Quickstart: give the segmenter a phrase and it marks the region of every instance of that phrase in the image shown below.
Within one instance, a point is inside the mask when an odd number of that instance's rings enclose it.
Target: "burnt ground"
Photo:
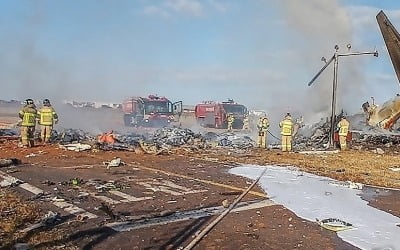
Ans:
[[[221,206],[224,200],[233,201],[241,191],[250,185],[252,181],[226,173],[231,165],[200,159],[195,153],[193,158],[181,155],[148,155],[129,152],[72,152],[59,149],[55,146],[40,146],[30,149],[18,149],[15,142],[0,144],[1,158],[15,157],[23,160],[23,164],[17,167],[0,169],[2,175],[15,177],[27,183],[13,187],[0,189],[1,191],[14,192],[21,197],[21,202],[28,202],[35,205],[41,215],[24,223],[19,223],[10,234],[0,234],[4,237],[1,241],[4,249],[10,248],[15,242],[26,242],[38,249],[53,249],[60,246],[67,249],[171,249],[186,245],[192,240],[195,233],[203,228],[214,219],[216,215],[190,219],[178,219],[181,212]],[[233,212],[226,217],[200,242],[196,249],[358,249],[339,239],[335,233],[321,228],[315,223],[303,220],[285,208],[268,201],[260,188],[255,187],[252,193],[243,198],[244,202],[257,202],[241,211]],[[58,212],[63,217],[56,223],[25,234],[16,233],[35,221],[49,211]],[[374,197],[374,206],[385,209],[398,216],[400,208],[384,202],[386,198]],[[108,169],[102,163],[115,157],[120,157],[127,165]],[[113,180],[111,187],[100,192],[94,186]],[[41,189],[45,195],[41,197],[35,196],[32,186]],[[75,177],[83,181],[75,186],[69,182]],[[77,220],[77,214],[88,216],[84,221]],[[52,200],[56,196],[58,200]]]
[[[368,188],[368,187],[363,189],[363,193],[361,197],[365,200],[369,202],[369,206],[370,205],[377,208],[392,214],[398,217],[400,217],[400,192],[388,189],[386,189]]]

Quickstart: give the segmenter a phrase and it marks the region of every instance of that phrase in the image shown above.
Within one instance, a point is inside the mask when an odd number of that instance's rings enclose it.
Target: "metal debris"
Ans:
[[[255,146],[255,142],[248,136],[246,135],[238,134],[231,132],[225,132],[227,133],[222,133],[218,135],[211,140],[211,142],[217,142],[218,146],[235,148],[236,149],[247,149],[251,148]],[[210,134],[208,134],[208,137],[210,137]]]
[[[330,219],[326,219],[320,220],[316,219],[317,223],[322,227],[329,230],[334,231],[336,232],[341,231],[352,229],[354,228],[353,225],[342,220],[334,218],[328,218]]]
[[[17,130],[13,129],[0,129],[0,136],[18,136],[18,134]]]
[[[351,134],[352,139],[351,144],[352,147],[358,149],[364,148],[374,150],[379,146],[388,148],[393,146],[400,145],[400,133],[396,132],[390,132],[374,127],[368,125],[363,114],[355,114],[347,117],[350,122]],[[306,126],[301,127],[294,139],[294,147],[298,150],[318,150],[325,149],[328,145],[330,129],[330,124],[329,119],[321,119],[319,122]],[[378,149],[379,153],[383,152]]]
[[[171,146],[194,145],[197,141],[197,143],[202,141],[202,138],[200,134],[197,134],[190,130],[191,129],[186,129],[174,127],[166,127],[156,130],[154,133],[149,139],[154,142],[157,146],[161,148],[165,145]],[[198,140],[195,139],[200,139]]]
[[[61,144],[78,143],[82,141],[95,141],[96,139],[94,136],[82,130],[78,129],[66,129],[59,132],[53,130],[51,141],[60,143]]]
[[[126,165],[125,164],[121,159],[122,158],[117,157],[115,158],[109,162],[103,162],[103,164],[107,166],[107,169],[110,169],[112,167],[118,167],[122,165]]]
[[[364,184],[350,181],[344,181],[346,182],[340,181],[333,181],[328,183],[331,185],[342,187],[353,189],[362,190],[364,186]]]
[[[29,245],[30,244],[24,243],[16,243],[13,247],[14,250],[27,250],[31,249]]]
[[[23,233],[27,233],[33,230],[43,227],[47,227],[52,226],[60,222],[61,220],[59,213],[55,213],[55,212],[50,211],[42,217],[41,221],[30,226],[20,231]]]
[[[92,146],[88,144],[76,143],[74,144],[70,144],[60,145],[60,149],[61,148],[73,151],[79,152],[89,150],[93,147]]]
[[[98,208],[99,210],[104,212],[108,216],[109,216],[111,220],[116,220],[117,218],[117,217],[112,210],[108,205],[102,202],[100,207]]]
[[[4,159],[0,158],[0,167],[6,167],[13,166],[21,164],[21,160],[20,160],[16,158],[12,158]]]

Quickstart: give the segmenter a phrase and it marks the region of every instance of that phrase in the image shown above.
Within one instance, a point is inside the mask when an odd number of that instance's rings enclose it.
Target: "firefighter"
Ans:
[[[267,118],[268,117],[263,116],[259,118],[259,121],[257,125],[258,131],[258,147],[262,148],[266,148],[267,146],[267,142],[266,137],[267,139],[267,134],[269,126],[269,122]]]
[[[337,126],[339,130],[338,135],[339,133],[339,137],[340,149],[342,150],[346,150],[347,148],[347,144],[346,142],[349,129],[350,124],[347,120],[345,116],[342,116],[341,120],[340,121]]]
[[[58,116],[54,109],[50,103],[49,99],[44,99],[43,102],[43,106],[38,112],[38,117],[39,123],[41,126],[41,138],[42,142],[47,143],[48,143],[51,137],[51,135],[54,123],[58,123]]]
[[[246,114],[244,117],[243,121],[243,125],[242,129],[245,130],[249,130],[249,116]]]
[[[37,114],[37,110],[33,100],[32,99],[28,99],[24,102],[24,106],[19,112],[19,116],[21,119],[21,131],[20,131],[22,146],[25,148],[34,146],[34,135],[36,122]]]
[[[232,113],[229,113],[227,117],[227,125],[228,131],[232,131],[234,120],[235,122],[235,119]]]
[[[280,129],[281,127],[282,143],[282,151],[286,152],[284,151],[290,152],[292,149],[292,142],[293,128],[293,124],[292,119],[290,113],[287,113],[283,120],[279,123]]]

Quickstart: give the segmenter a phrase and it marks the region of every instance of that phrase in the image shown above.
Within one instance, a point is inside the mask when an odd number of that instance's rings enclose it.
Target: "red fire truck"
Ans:
[[[123,101],[122,105],[122,109],[124,113],[124,120],[125,126],[131,126],[154,127],[160,127],[167,126],[177,121],[182,113],[182,101],[172,103],[171,101],[164,97],[159,97],[154,95],[150,95],[147,97],[132,97],[127,99]]]
[[[236,103],[231,99],[227,101],[221,103],[212,101],[208,101],[195,105],[195,116],[198,123],[199,124],[204,127],[223,128],[227,128],[227,118],[228,114],[232,114],[235,118],[235,120],[233,124],[233,128],[241,129],[243,126],[243,122],[244,116],[248,114],[247,108],[243,105]]]

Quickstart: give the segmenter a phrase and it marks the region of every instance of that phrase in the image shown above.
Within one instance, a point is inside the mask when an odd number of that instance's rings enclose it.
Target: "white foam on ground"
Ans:
[[[359,195],[362,191],[329,184],[333,180],[329,178],[314,175],[296,170],[296,169],[273,166],[267,166],[268,170],[262,178],[259,183],[273,201],[284,206],[292,211],[299,217],[312,221],[316,219],[338,218],[352,224],[356,229],[349,230],[338,232],[338,236],[347,242],[362,249],[400,249],[400,227],[395,225],[400,223],[400,218],[370,206]],[[231,169],[230,173],[253,179],[256,179],[261,173],[264,167],[249,165],[245,165]]]

